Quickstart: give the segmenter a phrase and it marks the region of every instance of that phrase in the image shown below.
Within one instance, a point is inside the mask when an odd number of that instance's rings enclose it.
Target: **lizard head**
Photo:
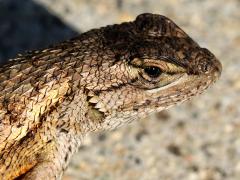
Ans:
[[[137,118],[142,117],[154,111],[160,111],[181,102],[185,101],[202,92],[220,76],[221,70],[221,64],[209,50],[201,47],[194,41],[181,29],[172,21],[164,16],[152,14],[142,14],[137,17],[135,21],[131,22],[123,23],[119,25],[108,26],[101,29],[102,37],[102,44],[107,48],[103,51],[108,55],[103,62],[103,66],[106,62],[106,68],[102,67],[101,72],[99,71],[97,83],[91,82],[87,87],[95,92],[89,96],[89,101],[93,106],[93,110],[98,116],[100,112],[103,118],[103,124],[110,128],[114,128],[122,124],[126,121],[130,121]]]

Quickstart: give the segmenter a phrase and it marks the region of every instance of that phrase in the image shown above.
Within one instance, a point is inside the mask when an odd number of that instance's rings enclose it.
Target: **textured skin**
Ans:
[[[83,137],[86,133],[115,128],[127,122],[146,116],[152,112],[160,111],[176,104],[187,100],[203,91],[219,77],[221,72],[221,63],[206,49],[202,48],[195,42],[182,30],[170,20],[164,16],[149,14],[142,14],[137,17],[135,21],[114,25],[92,30],[83,34],[76,38],[41,51],[34,51],[12,60],[7,64],[0,68],[0,179],[60,179],[73,153],[77,151]]]

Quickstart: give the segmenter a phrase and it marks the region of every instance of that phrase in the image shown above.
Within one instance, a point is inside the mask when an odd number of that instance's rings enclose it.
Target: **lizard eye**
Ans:
[[[139,81],[135,83],[144,88],[148,89],[152,89],[158,87],[162,87],[167,85],[175,81],[185,74],[186,70],[186,69],[173,63],[165,61],[165,59],[163,60],[159,59],[159,60],[150,59],[146,59],[134,58],[131,62],[132,68],[137,70],[138,78]],[[135,71],[131,71],[132,74]]]
[[[157,78],[158,77],[162,74],[162,70],[158,67],[152,66],[148,66],[144,68],[144,72],[149,76],[153,78]]]

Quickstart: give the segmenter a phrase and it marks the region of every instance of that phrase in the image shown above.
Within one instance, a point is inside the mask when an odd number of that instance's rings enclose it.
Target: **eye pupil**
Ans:
[[[156,67],[146,67],[145,69],[144,67],[144,72],[150,76],[150,77],[154,77],[155,78],[161,75],[162,72],[160,68]]]

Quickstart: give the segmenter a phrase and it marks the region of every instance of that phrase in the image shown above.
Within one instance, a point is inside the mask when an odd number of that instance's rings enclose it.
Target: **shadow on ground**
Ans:
[[[23,53],[24,51],[37,49],[46,47],[57,42],[65,40],[77,35],[79,33],[68,26],[60,19],[54,15],[50,13],[47,9],[31,0],[26,0],[22,1],[16,0],[0,0],[0,64],[6,63],[9,58],[13,58],[19,53]]]

